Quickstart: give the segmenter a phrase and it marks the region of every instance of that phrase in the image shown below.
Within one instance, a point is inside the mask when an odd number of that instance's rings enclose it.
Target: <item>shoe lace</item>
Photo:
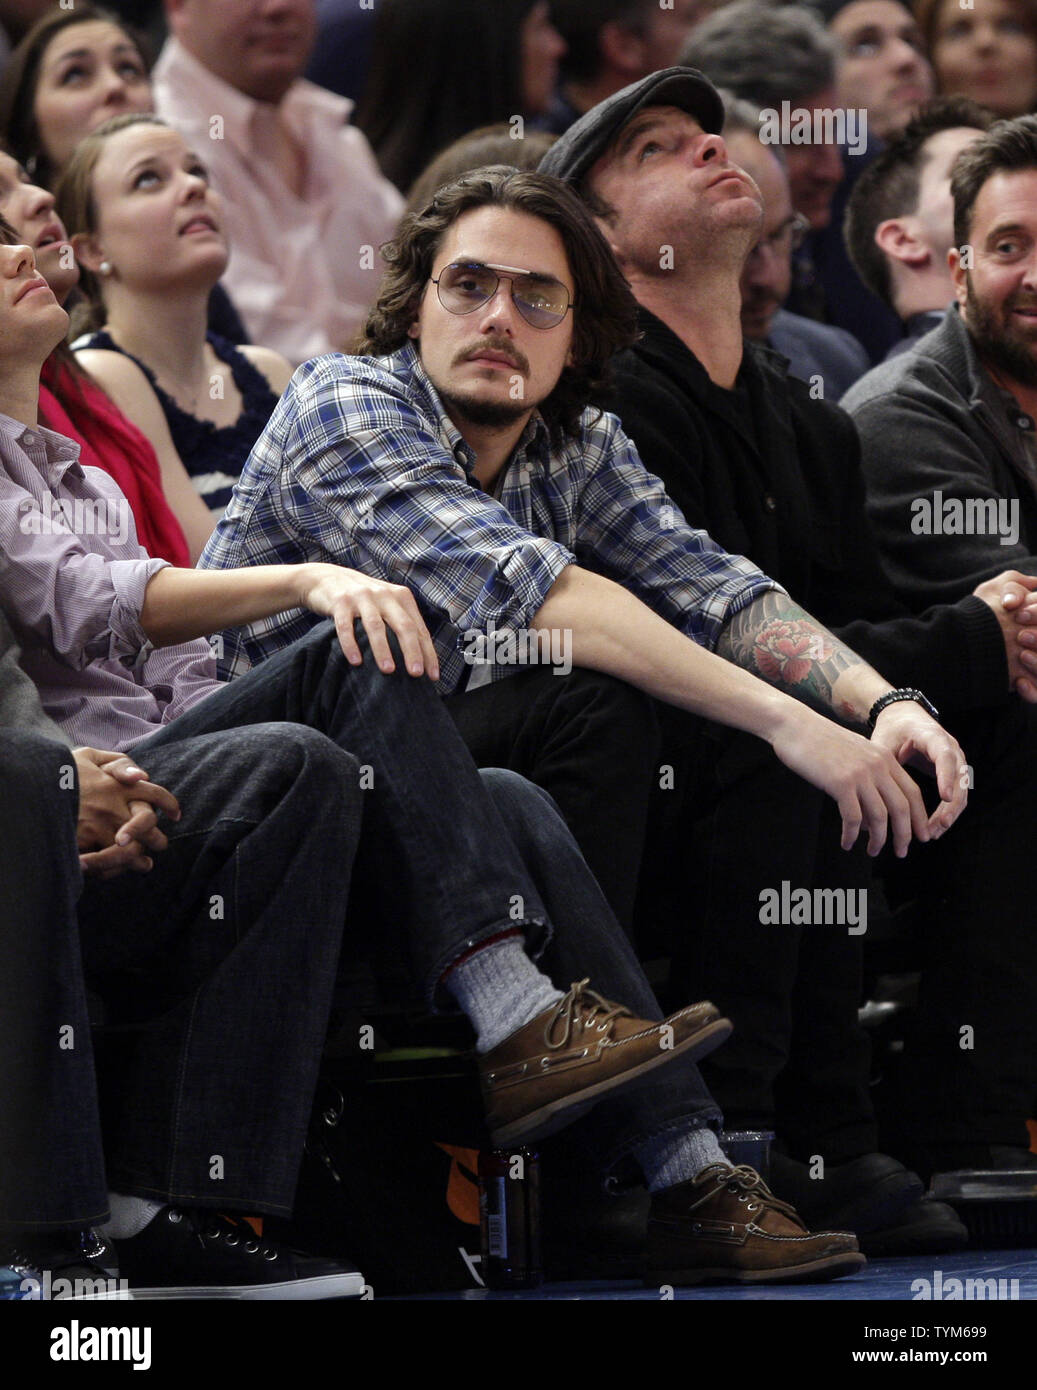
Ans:
[[[616,1018],[633,1015],[630,1009],[607,1000],[595,991],[588,988],[589,977],[573,984],[556,1006],[545,1027],[544,1038],[547,1048],[558,1049],[567,1046],[578,1023],[587,1028],[598,1018],[597,1029],[610,1038]]]
[[[802,1224],[801,1218],[790,1205],[775,1197],[759,1173],[748,1165],[731,1166],[723,1163],[713,1163],[702,1170],[695,1179],[696,1185],[701,1184],[707,1189],[689,1208],[689,1212],[695,1210],[709,1200],[721,1186],[726,1186],[731,1193],[739,1195],[739,1200],[747,1202],[749,1211],[765,1208],[775,1209]]]

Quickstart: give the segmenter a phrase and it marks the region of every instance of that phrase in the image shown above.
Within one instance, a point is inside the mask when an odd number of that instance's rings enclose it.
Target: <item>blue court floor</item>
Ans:
[[[674,1301],[877,1301],[916,1301],[928,1291],[930,1300],[997,1298],[1037,1300],[1037,1249],[1016,1249],[1007,1251],[969,1250],[943,1255],[871,1261],[862,1273],[827,1283],[762,1287],[708,1286],[697,1289],[674,1289]],[[453,1301],[659,1301],[660,1292],[630,1282],[553,1283],[531,1291],[499,1292],[472,1290],[452,1293],[420,1295],[394,1301],[448,1300]],[[998,1281],[993,1285],[966,1281]],[[960,1280],[960,1288],[948,1281]]]

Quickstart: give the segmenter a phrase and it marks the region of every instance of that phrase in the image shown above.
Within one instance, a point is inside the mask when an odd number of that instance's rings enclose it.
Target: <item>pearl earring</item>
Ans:
[[[103,276],[109,276],[112,272],[112,264],[107,260],[103,260],[100,264],[99,269],[99,273]]]

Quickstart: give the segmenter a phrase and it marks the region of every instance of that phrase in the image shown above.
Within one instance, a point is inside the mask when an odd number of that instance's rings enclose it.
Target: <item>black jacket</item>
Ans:
[[[839,407],[811,398],[808,386],[787,376],[783,357],[748,344],[734,392],[716,387],[694,355],[659,319],[641,310],[642,340],[615,358],[616,386],[608,407],[617,413],[650,472],[657,474],[692,526],[704,528],[725,549],[746,555],[894,685],[918,686],[940,709],[968,710],[1010,699],[1001,627],[988,606],[971,595],[913,617],[896,599],[882,571],[866,517],[858,438],[852,422]]]

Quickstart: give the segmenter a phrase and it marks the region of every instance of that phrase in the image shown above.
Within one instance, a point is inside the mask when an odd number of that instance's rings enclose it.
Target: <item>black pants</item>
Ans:
[[[954,827],[939,841],[891,867],[890,891],[917,898],[920,910],[918,964],[922,972],[919,1007],[905,1042],[899,1093],[897,1133],[908,1144],[1001,1144],[1030,1147],[1024,1121],[1032,1115],[1037,1088],[1037,914],[1032,857],[1037,843],[1037,709],[1020,701],[948,722],[963,748],[975,775],[968,806]]]
[[[545,789],[553,797],[618,920],[628,931],[631,927],[651,789],[657,775],[657,725],[651,702],[637,690],[610,677],[579,669],[564,677],[536,667],[474,690],[447,697],[445,703],[478,766],[507,767]]]
[[[876,1132],[869,1090],[870,1048],[857,1019],[861,991],[863,935],[847,920],[794,921],[797,913],[779,912],[786,920],[767,920],[765,890],[832,888],[842,890],[845,904],[859,906],[871,876],[863,845],[848,853],[841,850],[838,812],[829,798],[786,769],[761,739],[660,705],[663,762],[674,770],[654,794],[638,911],[639,940],[645,953],[671,956],[675,990],[680,997],[709,998],[731,1018],[736,1028],[731,1040],[703,1063],[702,1070],[730,1128],[775,1128],[792,1153],[837,1162],[875,1149]]]

